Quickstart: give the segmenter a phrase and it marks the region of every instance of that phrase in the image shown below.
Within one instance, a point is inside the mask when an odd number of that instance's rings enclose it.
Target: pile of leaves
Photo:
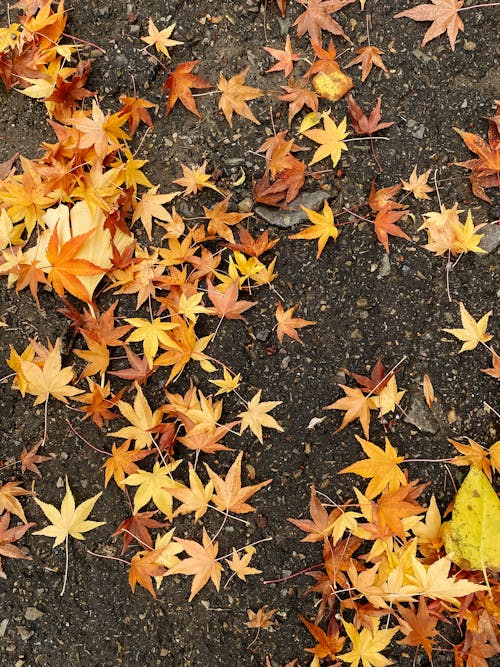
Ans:
[[[112,481],[129,501],[130,515],[117,522],[113,535],[124,538],[119,560],[127,564],[132,591],[138,583],[154,596],[166,575],[192,575],[190,601],[210,580],[218,591],[224,569],[243,580],[261,571],[249,564],[257,550],[234,530],[231,543],[222,531],[228,521],[245,526],[243,515],[255,510],[247,501],[272,480],[243,484],[241,450],[226,471],[214,470],[206,458],[228,448],[228,438],[249,431],[262,443],[264,429],[284,430],[270,413],[281,401],[262,400],[262,389],[241,390],[242,376],[209,353],[209,346],[226,320],[243,320],[260,288],[274,289],[276,257],[270,255],[277,241],[266,232],[254,237],[247,227],[252,212],[233,209],[229,184],[204,164],[185,166],[166,194],[143,173],[147,160],[138,159],[129,145],[140,127],[152,127],[151,102],[135,95],[121,95],[119,111],[105,111],[87,85],[93,63],[74,42],[64,43],[67,14],[63,2],[20,0],[18,21],[0,29],[0,76],[7,91],[14,90],[44,103],[55,140],[43,143],[41,158],[14,157],[0,165],[0,273],[15,291],[29,289],[37,306],[51,292],[85,348],[62,351],[62,337],[43,343],[35,337],[22,349],[11,346],[12,389],[44,406],[45,423],[40,441],[19,455],[21,470],[41,475],[38,466],[52,458],[41,453],[48,439],[48,400],[75,401],[84,419],[91,419],[99,429],[118,418],[126,424],[106,435],[116,439],[102,450],[105,488]],[[424,488],[399,467],[404,460],[387,440],[385,451],[368,441],[371,410],[381,419],[397,410],[404,393],[380,361],[369,378],[351,373],[359,387],[341,386],[346,395],[326,407],[345,411],[339,430],[359,418],[366,440],[359,439],[369,458],[343,470],[372,478],[364,493],[356,489],[357,502],[331,508],[311,490],[311,520],[293,520],[311,542],[323,542],[323,566],[312,571],[320,604],[316,621],[303,620],[315,638],[313,666],[321,660],[381,665],[390,663],[381,653],[399,630],[408,646],[422,646],[430,658],[441,625],[451,618],[465,624],[465,639],[454,646],[456,664],[478,664],[498,652],[499,584],[488,571],[500,567],[495,547],[485,536],[484,504],[498,522],[498,498],[477,465],[491,478],[491,467],[498,471],[498,452],[493,448],[478,461],[477,443],[454,463],[474,465],[455,501],[454,517],[444,527],[434,499],[427,508],[417,501]],[[348,115],[353,133],[369,141],[378,174],[383,170],[373,137],[393,124],[382,120],[380,97],[366,114],[349,95],[346,115],[339,120],[321,106],[342,100],[355,86],[344,70],[359,64],[363,83],[375,66],[387,73],[382,50],[372,45],[359,48],[354,59],[342,68],[332,38],[324,49],[323,32],[348,39],[333,14],[356,0],[296,0],[302,12],[292,26],[313,61],[294,51],[289,34],[283,49],[265,47],[275,62],[267,72],[285,76],[278,99],[288,104],[288,128],[273,132],[255,151],[265,156],[265,171],[253,185],[254,202],[287,209],[308,180],[319,176],[308,168],[319,163],[334,171],[349,145]],[[387,254],[391,236],[412,241],[399,225],[411,212],[404,199],[430,200],[429,169],[419,176],[416,166],[407,180],[378,190],[374,175],[368,200],[353,210],[333,211],[327,200],[321,212],[302,207],[311,224],[290,238],[317,241],[317,256],[339,235],[338,216],[369,222]],[[212,89],[219,109],[231,128],[236,115],[260,125],[248,102],[273,93],[245,84],[249,68],[212,84],[194,73],[200,61],[179,62],[165,80],[166,114],[179,113],[179,103],[190,113],[201,116],[192,90]],[[422,225],[429,237],[425,249],[449,259],[468,252],[481,253],[481,236],[469,210],[463,223],[458,203],[448,208],[439,201],[439,210],[425,213]],[[66,546],[65,590],[68,569],[68,541],[104,524],[88,518],[101,494],[76,504],[68,479],[60,509],[34,497],[50,524],[36,532]],[[489,202],[486,189],[499,186],[499,110],[490,120],[488,139],[458,130],[477,158],[459,164],[471,171],[472,192]],[[16,478],[0,486],[0,555],[9,558],[28,558],[15,544],[32,527],[18,498],[33,494]],[[446,31],[454,48],[462,1],[434,0],[397,16],[433,22],[423,44]],[[464,352],[489,341],[487,313],[477,322],[460,303],[463,328],[447,330],[462,341]],[[175,23],[160,31],[150,18],[145,50],[150,57],[167,59],[179,41],[172,38]],[[278,342],[287,336],[301,343],[297,330],[316,323],[294,315],[297,306],[278,303],[275,314]],[[193,196],[210,193],[214,201],[192,225],[175,210],[175,198]],[[191,362],[198,364],[218,391],[212,395],[191,384],[182,394],[172,387]],[[164,397],[154,405],[145,392],[150,378],[159,372],[164,380]],[[308,164],[296,156],[306,148],[286,136],[299,117],[298,135],[315,150]],[[463,543],[470,521],[467,511],[481,517],[479,536],[465,550]],[[263,609],[249,618],[249,627],[269,627],[271,614]],[[223,395],[232,393],[241,405],[236,414],[225,415]],[[194,515],[187,538],[178,535],[183,515]],[[71,351],[86,364],[79,374],[66,360]],[[485,372],[498,379],[499,357],[489,346],[493,364]],[[258,472],[248,466],[249,482],[258,479]],[[118,298],[101,306],[110,290]],[[278,10],[285,15],[287,2],[278,0]],[[12,514],[23,523],[10,527]],[[352,650],[343,651],[348,636]],[[473,510],[466,503],[477,496]]]

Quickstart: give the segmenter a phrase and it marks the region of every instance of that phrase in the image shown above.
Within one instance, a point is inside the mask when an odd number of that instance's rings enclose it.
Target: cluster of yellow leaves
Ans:
[[[319,667],[321,658],[369,667],[392,664],[383,653],[397,633],[403,635],[398,644],[423,648],[431,662],[439,632],[438,623],[452,618],[465,626],[465,639],[453,648],[466,661],[482,646],[478,654],[485,658],[499,653],[495,637],[499,631],[500,585],[494,573],[500,571],[500,554],[494,532],[500,524],[500,501],[478,465],[478,445],[472,441],[469,446],[454,443],[464,455],[451,460],[456,464],[473,466],[457,495],[452,520],[444,524],[433,495],[427,509],[416,501],[426,485],[408,479],[408,472],[400,467],[404,461],[386,437],[385,450],[366,440],[357,437],[367,457],[343,469],[340,473],[353,473],[370,481],[363,493],[356,487],[357,504],[346,503],[341,506],[327,500],[320,500],[314,486],[311,491],[310,511],[311,519],[288,519],[307,534],[304,541],[323,543],[323,565],[307,573],[315,579],[310,591],[321,596],[319,610],[314,622],[301,618],[317,643],[307,650],[315,656],[312,665]],[[319,625],[324,616],[329,619],[327,632]],[[497,462],[496,444],[490,450],[491,460]],[[482,451],[482,465],[487,468],[488,452]],[[347,639],[351,643],[350,650],[344,650]],[[362,544],[369,547],[360,552]]]
[[[143,173],[148,160],[137,159],[128,145],[141,124],[153,127],[149,110],[155,106],[143,98],[120,96],[122,107],[117,113],[104,111],[96,99],[84,108],[81,102],[93,94],[84,87],[91,69],[89,60],[69,68],[76,47],[58,44],[65,27],[64,2],[54,5],[47,0],[24,10],[19,22],[0,32],[0,74],[7,88],[15,87],[46,104],[56,142],[43,144],[41,158],[20,158],[20,173],[12,165],[0,181],[0,274],[7,277],[7,285],[19,291],[28,287],[39,307],[41,285],[62,299],[73,331],[83,336],[85,347],[74,352],[87,364],[78,378],[71,365],[62,365],[60,337],[46,347],[34,339],[21,353],[12,348],[8,363],[14,373],[13,388],[47,406],[50,397],[64,403],[73,398],[81,404],[82,414],[101,428],[110,420],[122,419],[126,422],[108,434],[116,439],[103,465],[105,487],[113,479],[122,491],[134,487],[133,514],[122,522],[117,532],[124,535],[124,551],[133,539],[148,549],[133,556],[129,575],[132,588],[138,583],[154,594],[153,578],[159,586],[168,569],[195,574],[192,596],[211,578],[217,584],[223,568],[216,559],[217,547],[204,532],[201,543],[173,538],[174,529],[152,541],[149,530],[166,525],[152,517],[158,511],[172,522],[179,514],[194,513],[195,522],[211,507],[223,514],[251,512],[247,499],[271,480],[245,487],[241,480],[241,451],[224,478],[207,466],[208,483],[203,484],[190,463],[188,487],[177,470],[183,461],[174,455],[181,446],[197,454],[229,450],[222,440],[239,425],[240,433],[249,430],[263,443],[263,428],[284,430],[270,413],[281,401],[262,401],[260,389],[244,404],[237,419],[222,423],[223,401],[192,387],[183,395],[168,392],[161,403],[152,407],[142,388],[157,370],[167,368],[167,386],[194,360],[209,374],[222,367],[223,375],[210,381],[222,395],[237,390],[242,378],[205,352],[215,334],[198,335],[199,320],[212,318],[217,331],[225,320],[240,319],[256,303],[240,297],[245,291],[268,285],[276,278],[275,259],[266,264],[260,258],[277,243],[266,232],[255,238],[240,224],[252,214],[230,211],[230,197],[207,171],[207,165],[187,167],[175,182],[184,189],[165,193]],[[38,533],[56,538],[55,546],[99,525],[85,520],[98,496],[76,508],[68,483],[61,510],[36,500],[52,524]],[[257,122],[246,102],[261,95],[261,91],[244,85],[246,70],[228,80],[221,74],[219,106],[231,125],[234,112]],[[167,113],[178,99],[196,114],[197,110],[190,89],[209,85],[191,73],[197,62],[179,64],[164,86],[169,90]],[[189,227],[171,204],[176,197],[194,195],[206,189],[223,198],[211,208],[203,207],[205,222]],[[118,317],[118,300],[101,313],[94,297],[102,280],[119,295],[136,295],[137,316]],[[169,58],[169,49],[181,43],[171,37],[175,24],[160,31],[150,18],[146,45]],[[240,578],[259,572],[248,564],[256,550],[242,546],[226,559],[231,571]],[[16,496],[29,492],[12,483],[3,486],[3,508],[27,521]],[[312,323],[292,316],[294,307],[278,318],[278,338],[286,335],[299,340],[295,329]],[[2,518],[5,546],[2,553],[22,557],[12,543],[23,535]],[[36,464],[46,460],[34,448],[21,456],[22,466],[39,473]],[[115,363],[112,348],[124,349],[129,367]],[[27,43],[33,54],[31,75],[23,63]],[[125,400],[123,381],[130,382],[134,399]],[[223,240],[230,248],[215,252],[213,242]],[[81,310],[68,302],[70,295],[87,305]],[[143,226],[145,245],[138,242],[138,222]],[[121,390],[114,390],[115,376],[122,380]],[[85,377],[88,390],[75,386]],[[191,557],[181,561],[178,555],[185,550]]]

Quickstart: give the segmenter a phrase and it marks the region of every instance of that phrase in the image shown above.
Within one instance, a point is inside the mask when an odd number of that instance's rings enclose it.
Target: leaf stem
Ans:
[[[62,597],[64,594],[67,582],[69,565],[69,544],[68,535],[66,535],[65,542],[65,570],[62,589],[61,588],[60,596]]]
[[[500,6],[500,2],[494,2],[492,3],[483,3],[457,9],[457,13],[470,10],[482,8],[486,8]]]
[[[112,456],[111,455],[110,453],[105,451],[98,448],[92,444],[79,433],[76,430],[69,419],[66,419],[66,423],[67,423],[71,431],[82,441],[88,446],[95,451],[104,455],[108,457]]]

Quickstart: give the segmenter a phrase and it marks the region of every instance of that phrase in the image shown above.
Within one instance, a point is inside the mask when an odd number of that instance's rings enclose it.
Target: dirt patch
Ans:
[[[248,389],[263,388],[264,398],[283,402],[273,413],[286,431],[266,433],[263,446],[247,434],[226,444],[245,451],[245,462],[255,467],[259,481],[272,478],[274,483],[256,496],[257,511],[240,535],[248,543],[267,537],[274,539],[259,546],[256,562],[265,579],[282,579],[318,561],[318,547],[299,542],[302,536],[285,518],[306,516],[312,482],[337,502],[351,498],[354,479],[336,473],[361,455],[353,433],[361,433],[358,424],[334,435],[340,416],[322,409],[340,397],[345,367],[364,374],[381,356],[388,368],[404,359],[397,382],[406,389],[405,412],[415,411],[423,374],[430,374],[438,400],[433,417],[416,417],[418,428],[399,416],[384,426],[374,420],[370,438],[378,443],[386,433],[400,452],[415,458],[438,459],[451,454],[446,438],[468,435],[488,446],[500,437],[498,419],[483,406],[485,401],[495,406],[495,382],[479,371],[491,362],[485,350],[465,356],[440,328],[458,326],[458,301],[464,301],[476,317],[499,303],[499,252],[463,257],[450,274],[450,303],[446,288],[446,261],[423,250],[424,234],[417,231],[425,205],[411,201],[416,220],[402,224],[411,241],[395,240],[388,259],[367,223],[347,225],[317,262],[315,243],[288,240],[288,231],[270,227],[271,236],[279,236],[276,287],[288,308],[298,302],[300,315],[318,324],[301,332],[305,348],[287,340],[279,346],[273,329],[277,294],[261,289],[258,306],[248,313],[248,324],[230,322],[222,326],[209,353],[242,374]],[[296,657],[303,666],[309,662],[302,649],[313,643],[297,615],[314,616],[313,597],[303,595],[310,583],[306,576],[267,585],[256,579],[246,585],[234,580],[218,594],[209,585],[189,604],[189,583],[183,576],[165,580],[155,602],[140,588],[132,595],[123,565],[88,555],[85,547],[102,554],[117,554],[120,548],[110,536],[129,511],[122,493],[110,486],[100,501],[96,518],[109,522],[81,543],[70,543],[70,572],[66,595],[59,598],[65,551],[51,548],[50,541],[28,535],[23,541],[34,560],[7,562],[8,580],[0,580],[1,661],[6,665],[186,665],[263,665],[269,655],[279,666]],[[271,131],[270,106],[277,129],[286,128],[286,105],[266,96],[251,104],[260,126],[237,117],[231,130],[211,96],[196,98],[202,120],[176,107],[166,119],[161,88],[167,73],[140,51],[149,15],[162,27],[177,22],[175,37],[185,43],[173,51],[173,63],[200,58],[199,75],[215,82],[222,70],[227,78],[250,65],[248,83],[268,90],[282,82],[264,72],[272,64],[262,45],[283,48],[284,36],[301,8],[291,2],[286,19],[281,19],[273,3],[220,1],[123,3],[119,0],[93,0],[71,6],[68,32],[103,47],[105,55],[91,48],[95,60],[88,87],[98,92],[102,107],[116,111],[118,95],[134,91],[159,105],[153,130],[144,137],[139,156],[150,161],[145,172],[165,192],[181,174],[180,164],[193,165],[208,160],[208,171],[220,170],[223,185],[235,182],[244,169],[246,182],[233,190],[236,203],[252,196],[251,181],[263,174],[263,159],[254,153]],[[365,44],[367,19],[371,42],[384,50],[388,73],[377,70],[361,85],[359,71],[352,69],[357,103],[367,110],[382,96],[383,119],[397,121],[376,145],[384,171],[378,185],[389,186],[409,176],[415,164],[420,172],[436,167],[442,203],[472,209],[476,225],[499,219],[499,200],[491,207],[473,197],[465,172],[449,164],[471,157],[453,126],[485,135],[493,100],[500,98],[499,81],[498,11],[467,12],[466,33],[460,36],[454,54],[443,37],[420,49],[424,25],[391,17],[415,3],[368,0],[366,15],[352,4],[339,15],[355,46]],[[64,424],[69,412],[50,402],[48,450],[58,457],[43,466],[43,479],[35,483],[40,497],[59,506],[64,474],[81,500],[102,490],[102,458],[79,441]],[[69,326],[53,293],[43,292],[39,311],[28,294],[7,289],[4,280],[0,286],[0,315],[10,327],[0,330],[0,360],[8,358],[11,343],[21,350],[36,333],[42,341],[66,335]],[[41,141],[53,141],[43,106],[18,94],[2,94],[0,162],[18,150],[30,157],[38,156]],[[342,172],[308,180],[305,190],[325,189],[335,211],[365,203],[376,168],[368,143],[352,143],[340,162]],[[4,384],[0,399],[3,461],[14,461],[23,445],[34,444],[43,429],[43,411]],[[442,507],[454,494],[446,468],[439,464],[413,464],[412,475],[430,483]],[[245,625],[248,610],[265,605],[279,610],[273,631],[260,631],[258,641]],[[195,217],[215,201],[208,195],[179,203],[180,214]],[[191,379],[208,393],[207,377],[196,368],[175,384],[175,391],[185,391]],[[97,429],[70,413],[80,432],[97,446],[106,440]],[[386,654],[399,665],[413,665],[413,652],[398,648]],[[151,401],[161,400],[164,377],[156,374],[147,390]],[[210,466],[226,470],[234,455],[220,454],[210,459]],[[448,652],[435,652],[435,667],[451,664]],[[32,502],[26,514],[43,525],[44,518]],[[338,120],[346,114],[344,101],[331,106]],[[255,216],[251,230],[261,232],[269,225]],[[237,401],[227,398],[228,415],[241,411]],[[313,430],[307,428],[312,417],[328,417]],[[344,66],[353,56],[350,48],[339,60]],[[5,7],[0,12],[0,25],[8,23]],[[215,519],[206,519],[207,531],[218,525]],[[4,471],[2,481],[20,477]],[[498,336],[498,317],[489,326]],[[193,530],[188,520],[177,529]],[[415,664],[428,665],[420,655]],[[2,375],[10,371],[2,360]],[[451,425],[449,411],[457,413]]]

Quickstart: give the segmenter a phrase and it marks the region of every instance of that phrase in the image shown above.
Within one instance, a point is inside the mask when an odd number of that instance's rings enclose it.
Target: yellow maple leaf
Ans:
[[[380,653],[390,642],[392,638],[400,628],[398,627],[390,629],[389,628],[379,629],[380,618],[373,618],[371,630],[363,627],[359,633],[353,624],[347,622],[341,619],[347,634],[352,643],[352,650],[338,656],[342,661],[351,663],[352,667],[357,667],[361,660],[363,667],[383,667],[394,663]]]
[[[188,514],[194,512],[196,522],[205,514],[213,495],[214,487],[211,480],[204,486],[191,463],[189,463],[189,487],[182,486],[170,487],[166,489],[171,495],[182,503],[175,511],[173,515],[174,517],[180,514]]]
[[[252,399],[248,402],[246,411],[240,413],[238,416],[242,418],[240,429],[240,434],[249,427],[262,445],[263,442],[262,431],[262,427],[272,428],[282,432],[284,430],[274,418],[267,413],[282,403],[282,401],[274,401],[260,402],[262,390],[259,390]]]
[[[148,26],[148,36],[140,38],[142,41],[151,46],[155,46],[157,52],[162,53],[168,58],[170,59],[170,55],[167,48],[183,44],[183,42],[171,39],[170,37],[177,24],[174,23],[159,32],[150,16]]]
[[[68,478],[66,476],[66,493],[62,501],[60,510],[50,504],[44,502],[35,497],[34,499],[37,504],[42,510],[51,523],[50,525],[40,530],[34,532],[33,535],[40,535],[55,538],[53,546],[54,548],[66,540],[69,536],[79,540],[84,540],[83,533],[87,532],[105,524],[107,522],[88,521],[87,518],[98,499],[103,494],[101,492],[76,506],[74,498],[68,482]]]
[[[391,444],[387,436],[385,439],[385,451],[380,448],[369,441],[363,439],[356,435],[356,438],[361,445],[365,453],[370,458],[355,463],[341,470],[340,473],[354,473],[366,478],[371,478],[365,493],[368,498],[374,498],[378,495],[388,486],[390,492],[396,491],[402,486],[406,485],[407,481],[405,476],[398,464],[404,461],[404,456],[398,456],[397,451]]]
[[[204,188],[209,188],[221,194],[221,192],[214,183],[210,181],[211,175],[205,173],[207,163],[206,161],[199,167],[192,167],[191,169],[182,164],[183,177],[174,180],[173,182],[184,187],[183,196],[190,194],[196,194]]]
[[[67,398],[80,394],[84,391],[69,385],[75,375],[71,366],[67,367],[61,368],[60,338],[58,338],[54,346],[49,352],[42,366],[25,359],[19,358],[20,367],[23,378],[26,382],[25,391],[30,394],[36,396],[34,404],[35,405],[45,402],[50,395],[67,404]]]
[[[239,387],[241,379],[241,374],[237,373],[233,377],[226,367],[224,367],[223,372],[223,378],[215,380],[209,380],[209,382],[213,384],[219,388],[215,395],[217,395],[225,393],[229,393],[235,390]]]
[[[153,368],[153,362],[158,350],[160,344],[169,349],[180,349],[179,346],[166,332],[176,328],[179,324],[170,322],[163,322],[160,318],[156,318],[152,321],[141,318],[126,318],[125,321],[136,329],[127,337],[127,342],[134,342],[143,341],[143,348],[145,356],[148,362],[149,368]]]
[[[399,404],[406,391],[407,390],[402,390],[398,391],[396,379],[395,375],[392,375],[390,379],[379,394],[373,397],[373,399],[376,405],[380,410],[380,417],[390,412],[393,412]]]
[[[212,501],[222,510],[241,514],[254,511],[256,510],[245,501],[256,493],[261,488],[269,484],[272,480],[267,480],[258,484],[242,487],[241,478],[241,465],[243,452],[240,452],[228,471],[224,479],[217,475],[206,463],[205,466],[215,489],[215,494]]]
[[[241,559],[235,548],[233,546],[232,556],[231,560],[225,559],[231,569],[241,580],[246,581],[246,576],[253,574],[258,574],[262,571],[248,565],[256,551],[254,547],[250,546],[245,548],[245,555]]]
[[[330,116],[323,116],[324,129],[314,129],[304,132],[304,135],[321,145],[316,150],[309,165],[312,165],[321,160],[329,156],[331,158],[334,168],[340,160],[342,150],[347,151],[347,147],[343,140],[350,134],[346,130],[347,118],[345,117],[337,126],[334,121]]]
[[[479,247],[479,243],[484,235],[475,233],[486,224],[484,223],[475,226],[473,222],[471,211],[469,209],[465,224],[460,223],[458,220],[452,222],[454,237],[451,248],[452,254],[457,254],[471,252],[482,254],[487,253],[483,248]]]
[[[118,432],[109,433],[108,436],[114,436],[126,439],[131,439],[135,440],[135,449],[142,449],[151,445],[152,441],[152,433],[156,430],[162,420],[162,410],[158,409],[153,413],[145,397],[139,384],[135,381],[136,395],[133,406],[121,400],[118,403],[118,407],[122,415],[129,421],[131,425],[121,428]]]
[[[469,351],[475,349],[480,342],[486,343],[494,337],[486,332],[489,318],[492,314],[492,310],[483,316],[477,322],[465,308],[464,304],[460,301],[460,311],[463,328],[445,329],[441,330],[451,334],[460,340],[464,342],[459,352]]]
[[[142,469],[138,472],[128,476],[121,484],[130,485],[139,487],[136,492],[134,498],[134,515],[151,500],[161,512],[163,512],[170,521],[173,516],[173,497],[167,489],[183,487],[183,485],[172,477],[172,473],[179,466],[182,461],[178,460],[163,466],[159,462],[155,462],[152,473]]]
[[[413,555],[412,560],[413,574],[407,572],[407,578],[409,582],[408,589],[414,589],[414,594],[419,594],[432,599],[439,599],[443,601],[448,602],[456,606],[460,606],[458,599],[465,596],[479,591],[486,590],[488,586],[476,584],[466,579],[457,580],[454,576],[448,577],[452,562],[447,557],[439,559],[427,567],[417,558]]]
[[[318,239],[318,249],[317,258],[319,258],[329,238],[336,240],[339,234],[339,229],[335,226],[333,213],[329,205],[327,200],[325,200],[322,213],[320,213],[301,205],[300,207],[307,215],[309,219],[313,224],[300,232],[289,237],[292,239]]]

